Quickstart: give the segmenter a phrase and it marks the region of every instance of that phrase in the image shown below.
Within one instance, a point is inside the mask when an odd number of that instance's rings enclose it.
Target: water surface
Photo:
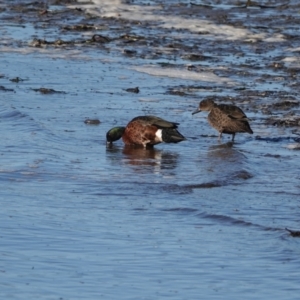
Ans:
[[[194,1],[194,6],[186,2],[165,1],[165,6],[159,1],[137,1],[133,4],[106,1],[84,4],[48,6],[48,14],[39,14],[45,7],[23,6],[22,20],[16,19],[19,1],[15,1],[0,14],[4,21],[2,42],[0,119],[2,132],[0,177],[1,183],[1,223],[0,296],[6,299],[194,299],[256,299],[260,298],[299,299],[299,239],[292,237],[284,228],[300,230],[299,197],[299,150],[299,127],[296,120],[299,115],[297,60],[296,50],[299,46],[299,31],[289,19],[288,14],[298,23],[299,4],[292,1],[284,8],[242,8],[243,3],[228,1],[222,6],[206,1]],[[178,144],[162,144],[151,150],[125,148],[120,140],[110,149],[106,148],[105,134],[112,126],[125,125],[135,116],[153,114],[180,123],[180,131],[188,140]],[[234,144],[226,134],[219,143],[216,131],[208,125],[205,112],[192,116],[200,100],[213,95],[218,102],[236,103],[249,115],[254,135],[238,134]],[[84,31],[66,30],[63,26],[83,23],[94,24],[94,29]],[[44,44],[34,48],[33,39],[72,41],[64,45]],[[113,40],[105,43],[82,43],[98,33]],[[88,118],[101,120],[97,126],[83,123]],[[128,93],[125,89],[139,86],[140,94]],[[288,26],[277,27],[273,17]],[[273,1],[265,1],[266,6],[277,6]],[[45,94],[41,88],[53,90]],[[121,38],[125,33],[134,37]]]

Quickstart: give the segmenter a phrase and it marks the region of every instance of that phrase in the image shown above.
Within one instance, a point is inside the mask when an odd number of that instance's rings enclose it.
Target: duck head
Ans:
[[[112,143],[120,139],[122,136],[125,130],[125,127],[114,127],[109,130],[106,135],[106,139],[107,145],[112,145]]]
[[[199,103],[199,107],[191,114],[193,115],[202,111],[210,111],[215,105],[214,101],[211,99],[205,99],[207,100],[203,100]]]

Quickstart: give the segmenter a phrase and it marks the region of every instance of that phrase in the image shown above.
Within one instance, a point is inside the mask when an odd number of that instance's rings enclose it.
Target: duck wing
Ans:
[[[140,116],[133,119],[132,121],[136,121],[137,120],[145,124],[146,125],[153,125],[161,129],[164,128],[178,128],[176,127],[180,124],[179,123],[171,122],[168,121],[158,117],[149,115],[150,116]]]
[[[218,108],[230,118],[233,119],[243,121],[248,121],[248,119],[244,112],[238,107],[233,105],[229,105],[222,104],[218,105]]]

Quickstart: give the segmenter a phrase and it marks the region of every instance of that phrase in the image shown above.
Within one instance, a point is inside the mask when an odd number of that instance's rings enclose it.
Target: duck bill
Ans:
[[[192,113],[193,116],[195,114],[201,112],[201,110],[199,108],[197,109],[193,112]]]

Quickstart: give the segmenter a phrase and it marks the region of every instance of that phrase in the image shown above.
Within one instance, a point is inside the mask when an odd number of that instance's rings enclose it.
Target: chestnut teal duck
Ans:
[[[145,148],[153,147],[153,146],[162,142],[169,143],[177,143],[182,141],[186,139],[183,135],[180,134],[176,128],[178,127],[179,123],[171,122],[165,120],[161,118],[154,116],[138,116],[133,119],[128,123],[126,127],[115,127],[109,130],[106,135],[107,145],[112,145],[112,143],[122,138],[125,145],[130,146],[142,146]]]
[[[198,108],[192,114],[198,113],[202,111],[209,111],[208,117],[208,121],[210,125],[216,129],[219,133],[219,141],[221,138],[223,133],[232,135],[232,140],[234,142],[235,134],[239,132],[242,133],[247,132],[245,133],[254,134],[248,122],[249,121],[247,117],[243,111],[238,107],[234,105],[220,104],[216,104],[212,99],[207,99],[201,101]]]

